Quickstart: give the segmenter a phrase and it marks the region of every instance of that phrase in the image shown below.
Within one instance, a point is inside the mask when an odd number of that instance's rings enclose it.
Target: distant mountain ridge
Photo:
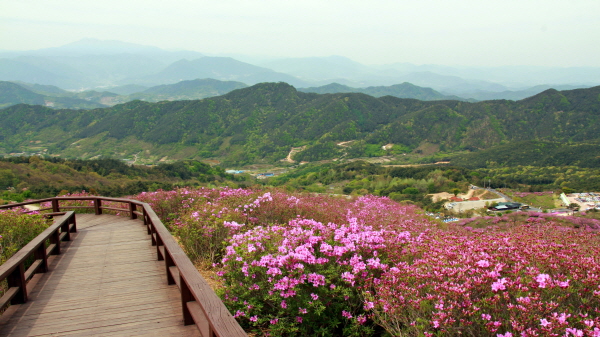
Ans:
[[[43,105],[53,108],[82,109],[90,109],[101,108],[136,100],[142,100],[150,102],[182,100],[190,100],[223,95],[233,90],[247,87],[245,83],[229,81],[220,81],[212,79],[195,79],[197,80],[184,81],[169,85],[162,85],[149,88],[141,86],[131,86],[116,89],[123,92],[134,92],[128,95],[121,95],[108,91],[93,91],[73,92],[64,90],[55,86],[34,84],[19,82],[6,82],[0,81],[0,108],[23,103],[37,105]],[[138,91],[135,89],[143,89]]]
[[[259,67],[230,58],[226,57],[203,57],[195,60],[180,60],[170,65],[156,74],[136,79],[129,79],[127,83],[144,84],[157,84],[161,83],[170,84],[185,80],[190,80],[200,78],[211,78],[224,81],[237,81],[249,84],[254,84],[264,82],[285,82],[295,86],[304,86],[306,83],[292,76],[285,74],[276,72],[270,69]]]
[[[190,100],[223,95],[233,90],[249,87],[245,83],[230,81],[221,81],[209,78],[204,79],[186,80],[168,85],[161,85],[149,88],[141,92],[130,94],[127,98],[128,101],[136,99],[139,99],[151,102],[156,102],[166,100]]]
[[[457,96],[450,96],[444,95],[430,88],[425,88],[417,86],[407,82],[390,86],[375,86],[364,88],[354,88],[337,83],[331,83],[331,84],[319,87],[301,88],[297,90],[304,92],[312,92],[321,94],[332,93],[352,93],[350,92],[363,93],[374,97],[391,96],[402,98],[412,98],[426,101],[439,100],[454,100],[469,101],[465,99]]]
[[[62,46],[30,51],[0,51],[0,80],[52,85],[71,90],[92,90],[102,91],[106,88],[133,84],[147,87],[201,78],[212,78],[224,81],[237,81],[251,85],[264,82],[287,82],[299,88],[316,87],[335,82],[355,88],[390,86],[405,82],[435,90],[444,95],[478,100],[497,99],[519,99],[536,93],[533,87],[541,85],[587,87],[600,85],[600,67],[573,67],[569,68],[516,66],[496,67],[479,67],[424,65],[401,63],[382,65],[365,65],[341,56],[289,58],[258,62],[243,62],[227,57],[210,57],[194,51],[168,51],[155,47],[116,41],[105,41],[93,39],[85,39]],[[132,94],[131,90],[118,94]]]
[[[292,147],[304,147],[293,159],[311,161],[326,159],[362,157],[386,144],[393,144],[389,151],[413,151],[427,143],[443,151],[480,151],[504,144],[527,140],[582,143],[598,141],[600,137],[600,87],[564,91],[550,90],[517,102],[502,100],[471,103],[458,101],[424,101],[387,96],[379,98],[360,93],[317,94],[300,92],[286,83],[262,83],[249,87],[232,91],[226,95],[199,100],[151,103],[138,101],[95,110],[93,114],[76,110],[53,110],[38,106],[18,105],[0,110],[0,153],[29,151],[32,143],[41,144],[49,153],[89,158],[94,156],[115,154],[178,158],[217,158],[227,163],[250,163],[264,161],[277,161],[286,157]],[[345,147],[339,146],[339,142],[349,142]]]
[[[10,82],[0,81],[0,108],[6,107],[19,104],[25,104],[40,105],[55,108],[91,109],[98,108],[107,107],[107,105],[77,97],[77,95],[73,95],[57,91],[58,87],[33,85],[38,90],[29,90],[28,86],[24,84],[18,84]],[[90,92],[89,95],[101,95],[100,93]],[[54,93],[50,93],[46,91],[54,91]]]
[[[199,99],[223,95],[233,90],[248,87],[245,83],[232,81],[223,81],[207,78],[205,79],[185,80],[177,83],[148,87],[132,85],[121,88],[117,87],[117,91],[125,92],[130,94],[121,95],[111,92],[115,89],[111,88],[106,91],[96,91],[70,92],[54,86],[15,82],[20,86],[33,92],[44,96],[46,100],[20,100],[16,96],[12,101],[7,98],[11,95],[0,86],[0,95],[4,95],[6,102],[3,107],[20,103],[45,105],[56,108],[76,108],[91,109],[110,106],[136,100],[141,100],[151,102]],[[388,95],[403,98],[412,98],[422,100],[465,100],[459,97],[443,95],[430,88],[423,88],[406,83],[385,87],[353,88],[336,83],[316,88],[297,89],[303,92],[330,93],[346,93],[359,92],[376,97]]]

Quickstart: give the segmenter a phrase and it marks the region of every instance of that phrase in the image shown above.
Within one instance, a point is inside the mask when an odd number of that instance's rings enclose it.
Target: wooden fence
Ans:
[[[1,308],[9,303],[14,304],[27,302],[27,280],[35,273],[42,273],[48,271],[47,256],[51,254],[60,254],[60,242],[70,240],[70,233],[76,232],[75,214],[72,210],[67,212],[63,210],[84,209],[92,210],[97,215],[101,215],[105,210],[126,214],[132,219],[142,219],[153,244],[156,248],[157,260],[165,262],[165,272],[168,285],[177,285],[180,290],[183,320],[185,325],[195,324],[203,337],[227,337],[246,336],[246,334],[218,297],[206,282],[150,206],[146,203],[130,199],[97,197],[56,197],[0,206],[0,210],[28,205],[49,203],[50,207],[40,209],[39,211],[51,216],[59,216],[52,225],[18,252],[0,267],[0,281],[8,279],[9,289],[0,300]],[[69,201],[89,201],[91,205],[76,206],[60,204]],[[36,259],[26,271],[24,268],[25,261],[33,255]],[[124,207],[107,206],[105,202],[124,205]],[[49,240],[50,244],[45,248],[45,243]]]

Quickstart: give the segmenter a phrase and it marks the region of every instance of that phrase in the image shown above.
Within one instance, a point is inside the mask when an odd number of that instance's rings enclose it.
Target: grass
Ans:
[[[556,201],[557,199],[554,194],[550,194],[538,195],[532,193],[525,196],[518,196],[518,192],[510,190],[503,190],[502,192],[513,198],[514,201],[526,204],[535,207],[540,207],[543,209],[551,209],[556,207]]]

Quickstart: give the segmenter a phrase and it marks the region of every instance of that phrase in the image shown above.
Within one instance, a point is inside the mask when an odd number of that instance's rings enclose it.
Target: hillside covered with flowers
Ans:
[[[414,205],[404,205],[383,197],[366,196],[350,199],[332,196],[290,193],[279,190],[215,189],[202,188],[143,193],[135,197],[151,204],[179,239],[188,254],[204,268],[213,268],[221,284],[217,289],[230,310],[247,331],[274,336],[304,335],[365,336],[447,336],[452,335],[487,336],[600,336],[600,245],[598,233],[600,222],[591,216],[572,218],[556,217],[541,213],[518,213],[449,225],[435,222]]]

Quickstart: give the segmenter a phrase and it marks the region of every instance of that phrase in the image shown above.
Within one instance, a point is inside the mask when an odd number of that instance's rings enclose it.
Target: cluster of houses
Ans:
[[[270,172],[267,172],[263,173],[258,173],[254,175],[257,179],[263,179],[274,176],[274,173]],[[242,170],[241,170],[226,170],[225,172],[229,174],[241,174],[246,172]]]

